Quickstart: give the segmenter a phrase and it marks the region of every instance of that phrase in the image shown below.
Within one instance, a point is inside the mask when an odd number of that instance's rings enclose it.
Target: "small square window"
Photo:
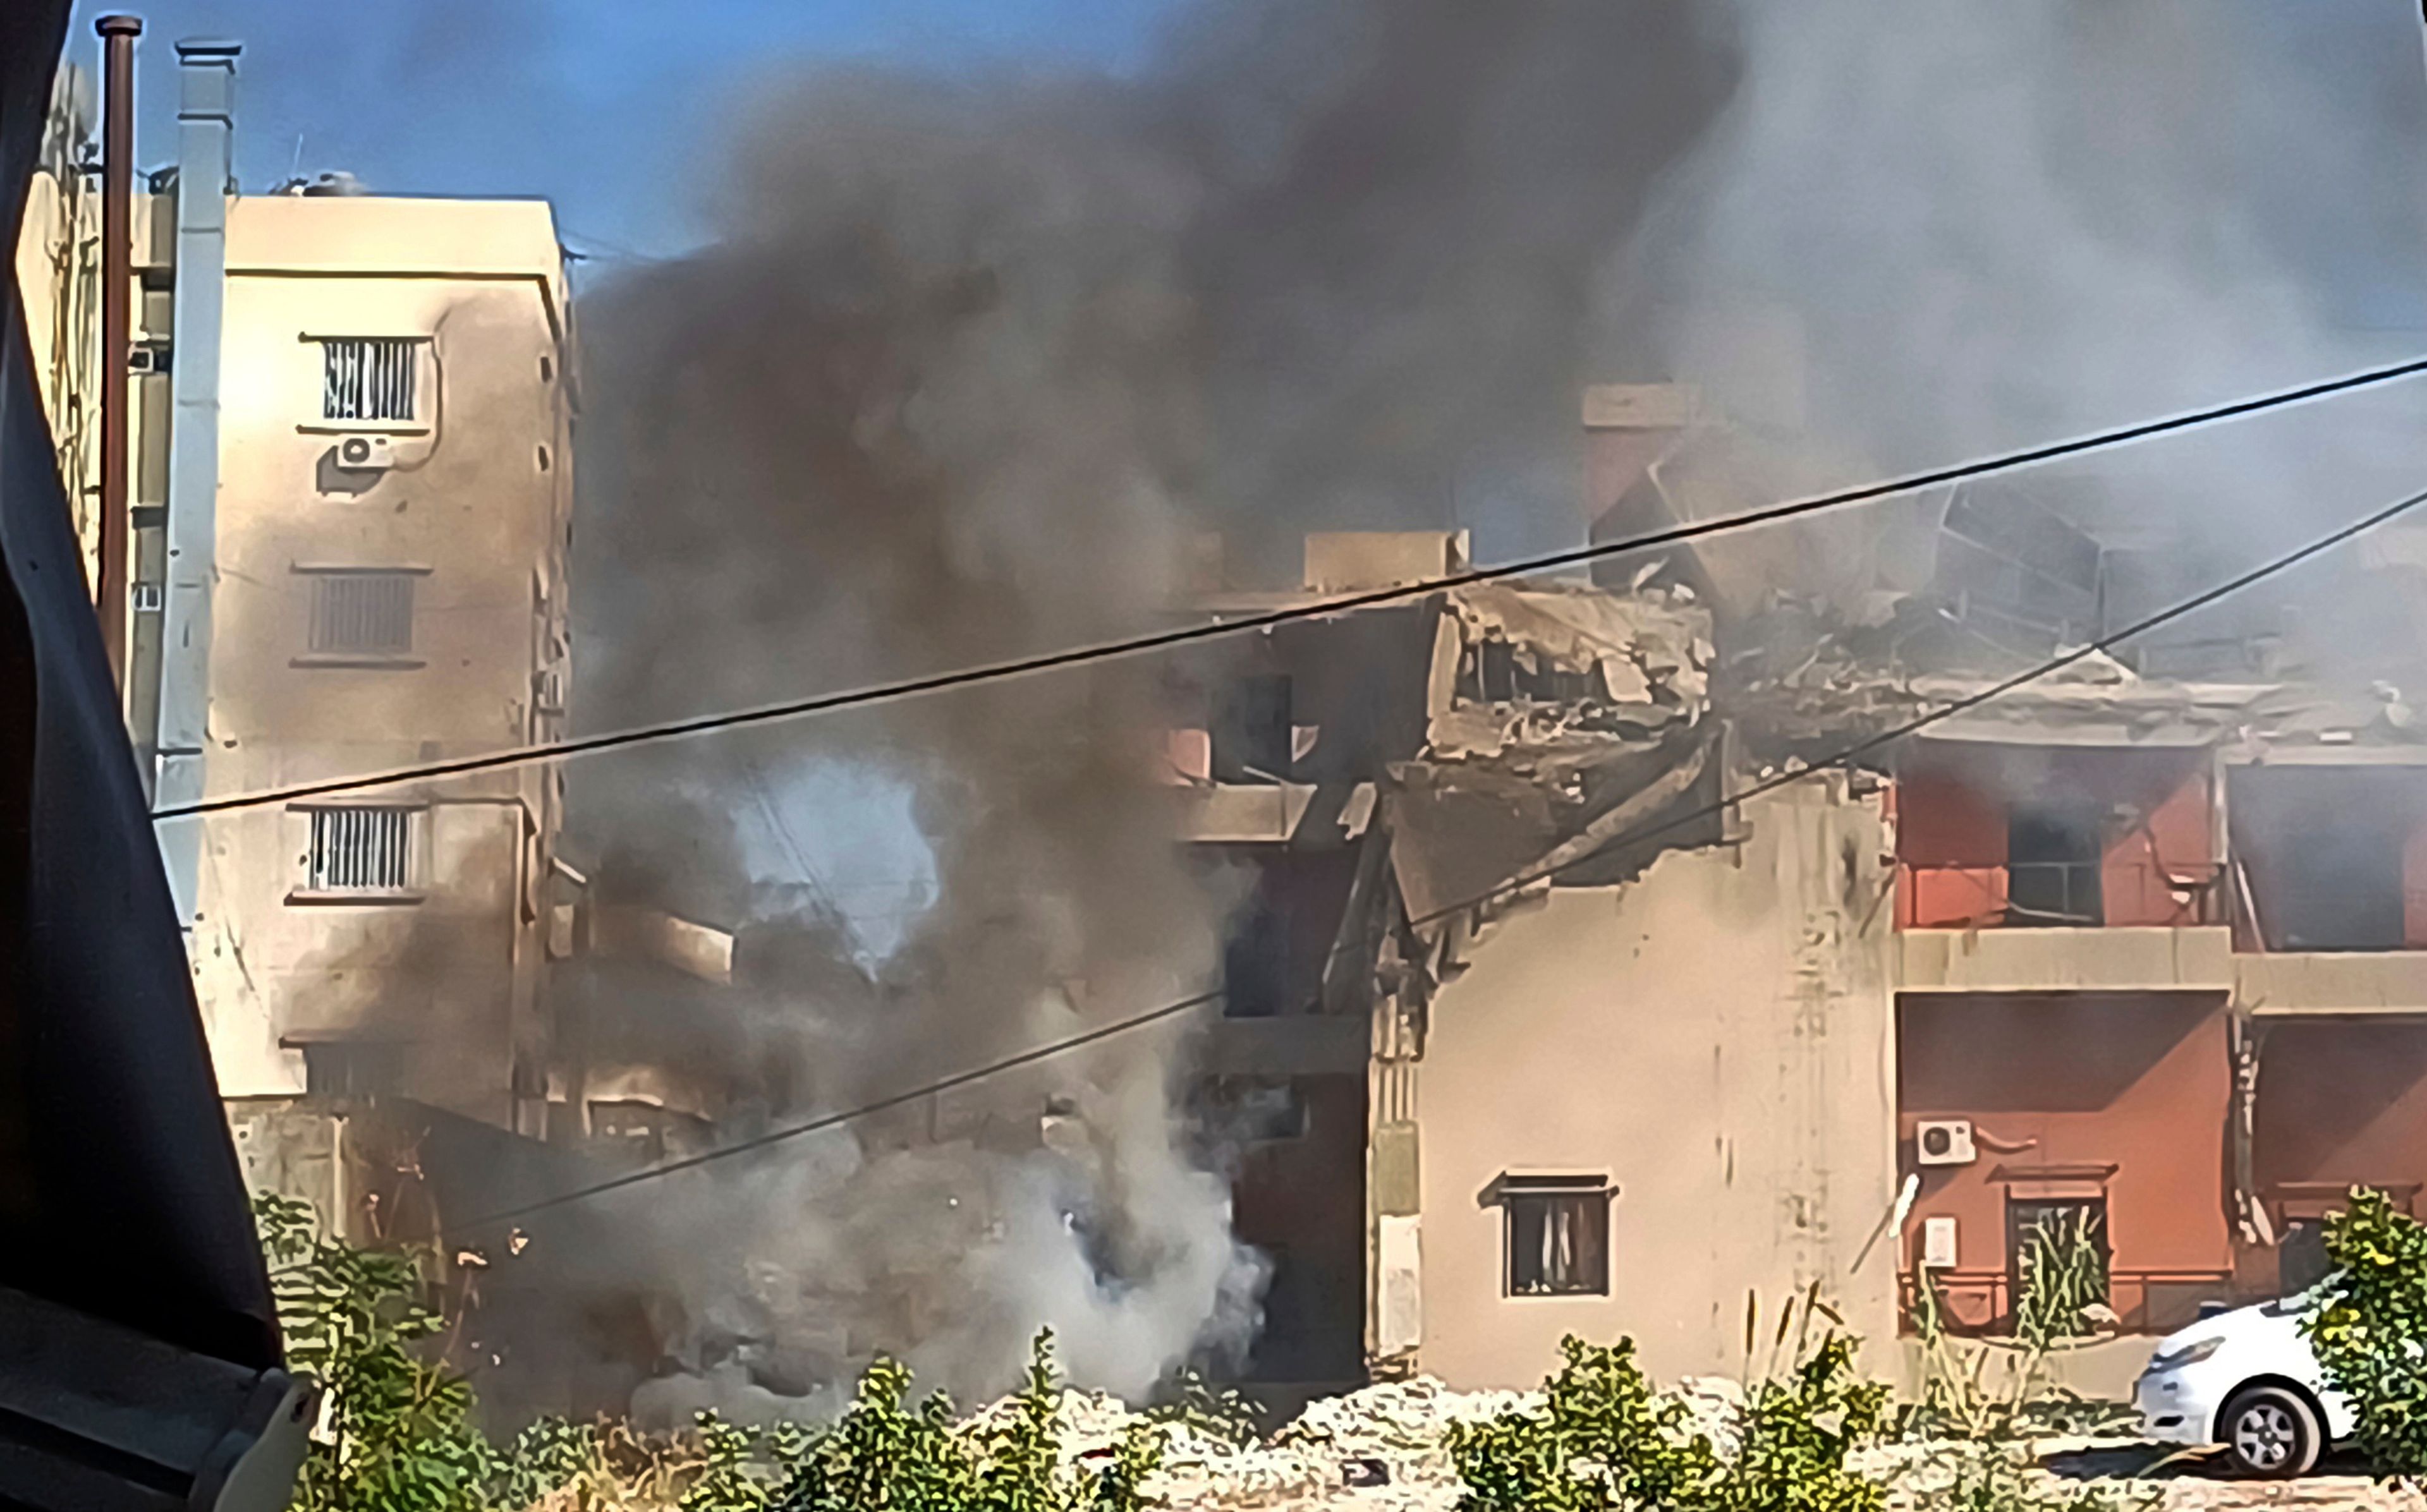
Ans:
[[[420,338],[322,338],[323,376],[323,420],[412,423],[416,419]]]
[[[412,886],[415,807],[352,805],[309,810],[310,833],[302,890],[315,894],[371,893],[389,894],[407,892]]]
[[[1503,1176],[1496,1187],[1503,1216],[1505,1258],[1504,1294],[1512,1297],[1608,1294],[1609,1287],[1608,1212],[1614,1192],[1605,1178],[1588,1176]]]

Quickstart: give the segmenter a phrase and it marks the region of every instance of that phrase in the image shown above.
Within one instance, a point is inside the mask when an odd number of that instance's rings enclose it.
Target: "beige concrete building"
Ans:
[[[236,201],[229,213],[205,796],[244,793],[550,741],[560,733],[566,675],[565,566],[570,524],[564,289],[551,219],[546,204],[296,196]],[[399,1092],[534,1136],[544,1134],[547,1036],[538,1010],[561,790],[551,767],[532,767],[217,816],[204,821],[193,936],[197,981],[225,1095]]]
[[[131,595],[129,654],[126,700],[132,737],[163,807],[546,743],[560,738],[569,673],[565,577],[571,520],[570,309],[548,205],[304,192],[223,196],[235,49],[182,45],[186,89],[177,167],[137,196]],[[529,766],[163,821],[158,827],[223,1095],[252,1113],[311,1096],[395,1095],[524,1135],[545,1136],[549,1043],[541,985],[551,939],[570,945],[548,898],[562,794],[551,766]],[[97,407],[98,193],[38,182],[17,257],[51,410],[88,541],[95,536],[91,415]]]

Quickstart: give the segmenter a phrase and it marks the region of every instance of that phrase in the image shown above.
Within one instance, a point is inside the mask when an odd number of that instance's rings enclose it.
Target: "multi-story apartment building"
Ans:
[[[1831,770],[1793,773],[2174,599],[2140,553],[2103,542],[2095,477],[1940,491],[1825,527],[1720,537],[1580,583],[1468,588],[1293,626],[1210,670],[1207,728],[1173,738],[1200,843],[1248,855],[1262,880],[1241,922],[1214,1071],[1249,1073],[1273,1107],[1238,1183],[1241,1231],[1279,1254],[1265,1358],[1340,1363],[1338,1296],[1361,1292],[1361,1364],[1481,1387],[1537,1379],[1564,1334],[1635,1337],[1658,1374],[1739,1371],[1746,1320],[1816,1284],[1889,1370],[1919,1371],[1913,1337],[1925,1305],[1961,1341],[2010,1331],[2042,1236],[2087,1238],[2104,1298],[2065,1366],[2086,1389],[2119,1387],[2146,1344],[2211,1303],[2275,1294],[2319,1274],[2319,1219],[2356,1182],[2412,1200],[2427,1178],[2427,748],[2398,691],[2345,659],[2302,661],[2270,627],[2271,603],[2084,661]],[[1795,490],[1793,474],[1675,390],[1599,390],[1586,403],[1596,528],[1611,535],[1734,511]],[[2386,530],[2338,563],[2334,611],[2407,617],[2427,602],[2420,532]],[[1306,593],[1438,576],[1459,549],[1441,536],[1315,541]],[[1355,1274],[1333,1243],[1352,1214],[1363,1232]]]
[[[228,171],[236,47],[184,43],[179,153],[134,203],[133,552],[127,619],[126,714],[159,807],[223,798],[552,741],[562,729],[567,673],[566,567],[570,527],[570,307],[551,215],[545,203],[394,198],[342,192],[235,193]],[[162,821],[157,827],[220,1080],[257,1180],[310,1190],[355,1223],[329,1141],[330,1118],[287,1116],[337,1099],[394,1097],[497,1131],[545,1138],[550,1042],[541,982],[551,941],[564,950],[564,914],[548,903],[562,791],[550,767],[529,766]],[[56,429],[72,447],[94,447],[91,291],[99,277],[97,194],[54,181],[39,187],[18,258],[39,339],[62,355],[45,373]],[[98,534],[98,496],[88,495],[82,526]]]

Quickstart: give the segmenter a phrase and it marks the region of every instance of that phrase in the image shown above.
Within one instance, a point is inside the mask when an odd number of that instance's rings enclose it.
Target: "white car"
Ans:
[[[2217,1313],[2160,1340],[2134,1391],[2145,1435],[2155,1440],[2191,1445],[2222,1444],[2235,1468],[2252,1476],[2287,1477],[2306,1473],[2332,1443],[2350,1435],[2355,1423],[2350,1401],[2330,1388],[2300,1324],[2320,1294],[2314,1290],[2293,1297]]]

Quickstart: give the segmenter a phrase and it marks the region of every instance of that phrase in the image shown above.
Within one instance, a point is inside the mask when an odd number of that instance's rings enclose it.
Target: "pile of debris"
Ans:
[[[1241,1441],[1172,1420],[1157,1423],[1164,1445],[1163,1468],[1147,1488],[1165,1508],[1228,1512],[1278,1508],[1357,1507],[1371,1512],[1445,1512],[1458,1501],[1459,1487],[1444,1444],[1450,1427],[1540,1406],[1539,1391],[1458,1391],[1431,1378],[1376,1385],[1342,1397],[1318,1400],[1270,1439]],[[1103,1462],[1140,1416],[1115,1398],[1073,1390],[1064,1394],[1059,1419],[1064,1455],[1084,1466]],[[1723,1454],[1733,1451],[1735,1416],[1743,1393],[1732,1380],[1686,1380],[1672,1396],[1685,1409],[1684,1431],[1709,1437]]]

